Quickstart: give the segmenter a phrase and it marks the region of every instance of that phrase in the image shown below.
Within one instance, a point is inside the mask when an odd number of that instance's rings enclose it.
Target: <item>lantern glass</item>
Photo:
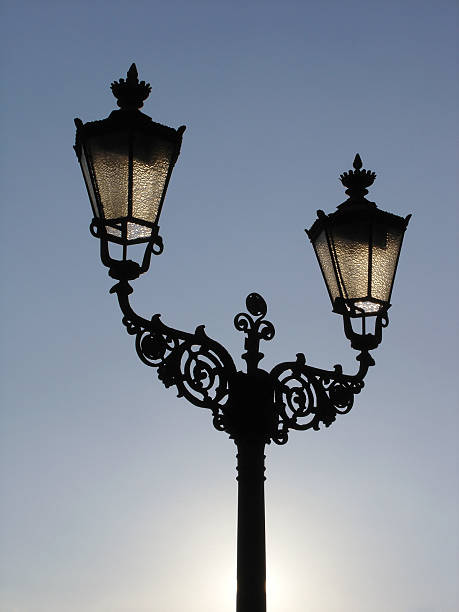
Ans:
[[[313,245],[335,311],[354,317],[364,317],[383,313],[389,308],[392,289],[404,233],[411,215],[405,218],[380,210],[375,203],[366,199],[367,188],[372,185],[376,176],[374,172],[362,168],[362,160],[357,153],[353,165],[354,169],[340,175],[340,180],[346,188],[347,200],[338,206],[338,210],[328,215],[319,210],[317,219],[307,233]]]
[[[318,235],[313,244],[316,255],[319,262],[330,297],[333,305],[335,299],[341,296],[341,292],[337,280],[337,276],[335,272],[335,265],[328,239],[327,233],[324,228]]]
[[[389,306],[393,282],[406,223],[405,219],[373,208],[357,211],[344,209],[321,219],[321,229],[312,240],[332,302],[335,306],[336,298],[342,298],[352,316],[358,316],[376,314],[382,309]]]
[[[158,139],[152,140],[147,133],[137,132],[133,140],[132,181],[132,216],[155,224],[159,213],[169,171],[175,151],[175,147],[173,142]],[[134,235],[137,230],[132,227],[131,231]]]
[[[105,119],[84,124],[79,118],[75,120],[77,128],[75,150],[79,159],[93,210],[95,220],[91,226],[93,233],[105,241],[115,242],[126,247],[131,244],[147,242],[161,248],[157,239],[159,218],[171,173],[178,156],[185,126],[175,129],[153,122],[150,117],[139,111],[151,90],[151,86],[143,81],[139,82],[136,66],[132,64],[126,78],[112,83],[111,88],[121,110],[114,111]],[[127,255],[124,249],[123,259]]]
[[[80,132],[81,150],[80,161],[95,217],[104,221],[108,239],[117,242],[127,243],[148,241],[152,235],[153,227],[157,224],[168,182],[180,146],[181,132],[155,123],[140,113],[133,116],[119,115],[120,111],[115,111],[107,120],[84,125]]]
[[[90,198],[90,202],[93,210],[94,217],[99,218],[100,216],[98,202],[94,189],[93,180],[90,172],[85,150],[81,148],[80,156],[79,158],[82,171],[88,193]]]
[[[405,227],[391,223],[386,224],[374,227],[374,235],[372,251],[371,295],[380,300],[389,303],[398,260],[403,238]]]
[[[368,228],[364,225],[360,223],[354,223],[343,220],[343,222],[333,226],[329,231],[330,240],[332,245],[332,250],[337,270],[337,280],[341,287],[341,291],[344,296],[349,299],[366,296],[368,287],[369,250],[368,239],[369,235]]]
[[[88,138],[84,148],[90,160],[92,168],[95,185],[100,199],[101,217],[106,220],[119,219],[128,215],[129,156],[129,135],[126,129],[120,132],[107,132],[97,133]]]

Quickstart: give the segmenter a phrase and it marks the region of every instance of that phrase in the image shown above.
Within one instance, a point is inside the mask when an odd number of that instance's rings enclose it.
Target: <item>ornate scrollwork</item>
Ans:
[[[308,366],[303,353],[298,353],[296,361],[279,364],[269,373],[257,367],[264,354],[259,351],[260,340],[271,340],[275,333],[274,326],[264,318],[267,312],[266,302],[258,293],[252,293],[246,298],[247,313],[239,313],[234,320],[235,328],[245,333],[245,353],[241,356],[247,362],[247,372],[237,372],[232,358],[223,346],[206,335],[203,325],[198,326],[193,335],[164,325],[158,314],[148,320],[138,316],[130,307],[129,296],[132,290],[127,280],[122,280],[110,290],[117,294],[127,332],[134,336],[137,353],[144,364],[157,369],[158,377],[166,387],[176,386],[179,397],[184,397],[195,405],[212,410],[214,427],[236,439],[249,435],[282,444],[287,443],[289,430],[319,429],[321,422],[327,427],[335,420],[337,414],[345,414],[351,410],[355,396],[364,386],[363,380],[373,361],[367,350],[363,350],[357,358],[361,362],[358,374],[351,376],[343,374],[341,365],[336,365],[331,372]]]
[[[276,380],[275,387],[275,405],[282,423],[281,432],[290,429],[302,430],[311,429],[318,430],[322,422],[327,428],[334,422],[337,414],[345,414],[352,409],[355,395],[359,393],[364,385],[363,379],[369,367],[375,363],[368,352],[362,352],[357,358],[360,362],[359,372],[353,376],[343,374],[341,365],[336,365],[333,371],[327,371],[306,365],[305,355],[299,353],[295,362],[287,362],[275,366],[271,372],[271,376]]]
[[[260,361],[265,355],[259,351],[259,346],[260,340],[270,341],[275,335],[275,329],[272,323],[264,318],[267,312],[267,306],[263,297],[257,293],[250,293],[246,299],[246,305],[248,313],[240,313],[235,316],[234,323],[236,330],[243,331],[246,335],[245,346],[246,352],[241,356],[247,362],[247,371],[252,372],[256,370]]]
[[[124,315],[123,322],[129,334],[136,337],[135,343],[138,356],[144,364],[157,369],[158,377],[166,387],[176,386],[179,397],[184,397],[197,406],[212,409],[214,424],[217,429],[222,429],[223,409],[228,399],[229,389],[229,380],[236,370],[230,354],[217,342],[207,336],[203,326],[198,326],[193,334],[177,330],[163,324],[158,313],[149,321],[136,315],[130,306],[128,296],[132,290],[127,282],[120,282],[112,288],[112,293],[117,293],[119,302]]]

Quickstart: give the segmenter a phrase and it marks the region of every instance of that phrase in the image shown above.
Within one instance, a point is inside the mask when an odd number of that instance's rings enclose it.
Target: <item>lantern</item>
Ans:
[[[307,233],[312,243],[323,274],[334,310],[342,315],[344,311],[352,317],[367,317],[386,311],[390,306],[390,299],[404,233],[411,215],[404,218],[378,209],[375,203],[369,201],[364,197],[368,192],[366,188],[372,184],[376,176],[373,172],[363,169],[360,157],[357,153],[354,162],[354,171],[342,174],[340,178],[349,196],[348,200],[339,206],[337,211],[328,215],[318,210],[318,218]]]
[[[101,255],[104,264],[111,268],[112,276],[118,277],[121,269],[125,275],[128,269],[132,279],[148,269],[151,252],[161,253],[162,241],[158,234],[158,223],[171,174],[179,153],[185,126],[175,129],[155,123],[139,110],[151,91],[150,85],[139,81],[136,67],[133,63],[125,79],[112,83],[111,88],[121,110],[113,111],[107,119],[83,124],[80,119],[74,119],[77,128],[75,149],[83,174],[93,211],[94,217],[90,231],[101,240]],[[128,245],[147,243],[142,265],[127,261]],[[122,244],[122,260],[114,260],[109,254],[108,243]]]

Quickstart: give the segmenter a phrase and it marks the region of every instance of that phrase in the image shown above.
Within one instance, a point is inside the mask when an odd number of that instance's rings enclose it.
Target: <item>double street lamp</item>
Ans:
[[[353,169],[339,176],[349,198],[328,216],[322,210],[307,233],[313,245],[335,312],[343,317],[345,335],[358,353],[359,369],[355,375],[344,374],[339,364],[329,371],[307,365],[304,354],[298,353],[294,361],[280,363],[269,372],[261,368],[260,340],[269,341],[274,337],[274,326],[266,318],[266,301],[256,292],[246,298],[246,311],[235,315],[234,326],[245,334],[244,353],[245,371],[238,370],[227,350],[205,333],[204,326],[198,326],[192,334],[165,325],[157,314],[148,320],[134,313],[128,297],[134,291],[129,283],[148,270],[152,253],[158,255],[164,250],[158,224],[171,173],[180,152],[184,126],[175,129],[158,124],[139,110],[151,91],[150,85],[139,79],[134,63],[124,79],[112,83],[111,87],[120,107],[103,120],[85,123],[76,118],[76,150],[94,214],[89,231],[100,240],[101,259],[116,283],[109,291],[117,295],[127,333],[134,336],[137,353],[143,363],[157,369],[159,379],[168,387],[175,386],[179,395],[197,406],[210,409],[215,429],[228,433],[237,446],[238,498],[237,569],[237,612],[266,612],[266,574],[264,484],[264,449],[272,441],[280,445],[287,443],[289,430],[319,429],[321,423],[328,428],[338,415],[351,411],[355,395],[361,391],[367,371],[375,363],[369,352],[378,346],[382,338],[382,330],[388,323],[387,313],[404,233],[409,220],[381,210],[365,197],[375,178],[374,172],[363,169],[359,154],[354,159]],[[131,245],[146,245],[141,260],[129,259]],[[113,252],[119,244],[117,258]]]

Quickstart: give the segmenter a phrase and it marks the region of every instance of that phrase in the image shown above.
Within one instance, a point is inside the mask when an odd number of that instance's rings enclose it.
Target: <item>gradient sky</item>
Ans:
[[[109,82],[124,76],[132,61],[154,89],[144,111],[163,124],[188,126],[160,222],[166,250],[135,285],[134,306],[144,317],[160,311],[165,322],[187,331],[204,322],[208,333],[228,347],[239,365],[244,339],[231,322],[251,290],[264,294],[277,337],[264,346],[266,369],[303,351],[311,364],[328,368],[339,362],[349,374],[356,370],[355,355],[344,336],[340,317],[333,314],[314,255],[302,229],[311,225],[318,207],[330,213],[345,197],[337,176],[350,168],[356,151],[378,176],[369,196],[382,208],[401,215],[413,213],[400,261],[388,327],[364,389],[351,413],[338,419],[330,429],[292,433],[287,447],[267,447],[267,486],[268,612],[456,612],[459,608],[457,324],[458,284],[457,145],[457,9],[454,0],[310,1],[90,1],[4,1],[2,12],[2,299],[2,351],[0,612],[229,612],[235,609],[236,480],[234,443],[212,428],[210,414],[174,397],[138,359],[109,289],[112,284],[99,260],[97,241],[89,235],[90,207],[74,152],[74,116],[86,121],[104,118],[114,107]]]

